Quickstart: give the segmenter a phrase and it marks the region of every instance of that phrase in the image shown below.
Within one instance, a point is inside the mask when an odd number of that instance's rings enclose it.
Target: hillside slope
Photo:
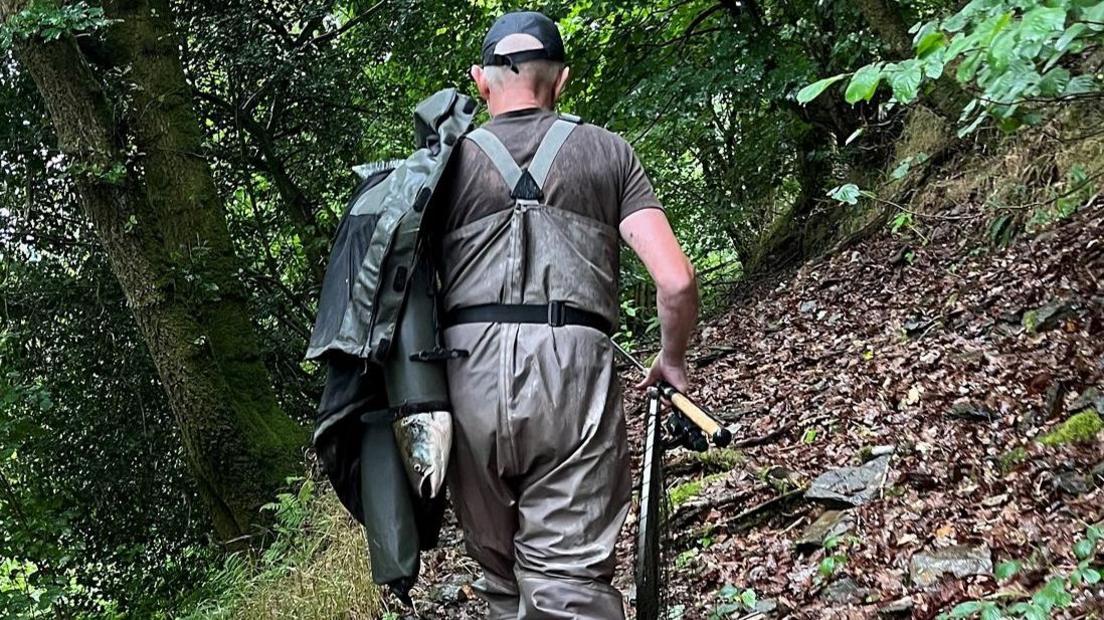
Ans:
[[[955,603],[993,593],[999,588],[991,576],[938,579],[928,588],[909,570],[915,556],[968,544],[994,564],[1007,560],[1029,560],[1019,581],[1003,584],[1005,592],[1031,592],[1052,569],[1068,573],[1075,561],[1071,549],[1088,525],[1104,519],[1104,445],[1094,409],[1101,408],[1104,377],[1104,212],[1099,201],[1039,236],[1022,238],[1001,252],[987,249],[959,222],[934,228],[925,247],[887,234],[804,268],[771,289],[756,292],[703,332],[697,394],[720,413],[728,411],[739,441],[765,440],[727,459],[710,459],[732,467],[716,474],[717,467],[674,464],[674,470],[694,469],[679,480],[705,480],[699,494],[707,503],[739,499],[720,509],[705,509],[676,535],[685,541],[670,573],[675,601],[686,606],[686,617],[705,617],[728,601],[716,592],[726,584],[750,589],[799,617],[872,617],[885,604],[909,596],[905,616],[929,617]],[[873,480],[871,499],[842,517],[852,525],[829,552],[815,547],[803,555],[794,549],[806,526],[834,502],[808,502],[800,494],[746,519],[736,516],[784,491],[805,486],[827,470],[856,465],[886,452],[888,466]],[[1078,412],[1082,442],[1048,434]],[[1104,595],[1090,587],[1075,598],[1078,607],[1104,612]]]
[[[1101,141],[1060,138],[1085,133],[1080,121],[1071,129],[1053,126],[1031,137],[951,157],[940,164],[894,213],[909,215],[895,234],[886,229],[794,272],[748,287],[729,311],[703,328],[694,351],[693,394],[731,423],[739,448],[696,455],[675,449],[667,457],[673,528],[668,569],[673,617],[695,618],[935,616],[964,601],[1006,607],[1024,601],[1067,603],[1051,579],[1077,569],[1074,546],[1104,515],[1104,441],[1096,411],[1104,407],[1104,213],[1100,196]],[[428,556],[419,610],[421,617],[482,618],[469,585],[478,571],[462,554],[459,534],[451,529],[444,547]],[[860,505],[806,498],[803,490],[824,474],[847,477]],[[1104,612],[1104,594],[1099,583],[1075,588],[1061,617],[1100,617]],[[618,584],[631,600],[635,509],[623,534]],[[643,422],[641,395],[630,390],[625,403],[637,463]],[[812,522],[837,520],[826,538],[805,532]],[[1089,565],[1100,566],[1102,544],[1091,550]],[[760,612],[747,608],[753,592]]]

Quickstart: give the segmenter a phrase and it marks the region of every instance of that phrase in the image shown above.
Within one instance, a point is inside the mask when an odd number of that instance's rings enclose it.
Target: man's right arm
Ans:
[[[633,212],[622,220],[619,227],[622,237],[642,261],[655,283],[657,290],[657,305],[661,330],[661,351],[645,380],[637,387],[649,386],[662,378],[679,390],[685,390],[688,384],[685,357],[688,342],[695,328],[698,312],[698,289],[693,267],[678,243],[663,210],[654,207]]]

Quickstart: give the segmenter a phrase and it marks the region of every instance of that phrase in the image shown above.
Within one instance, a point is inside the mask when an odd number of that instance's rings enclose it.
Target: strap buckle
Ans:
[[[468,350],[460,349],[447,349],[439,346],[432,349],[419,351],[409,355],[409,360],[417,362],[438,362],[467,357],[471,354]]]
[[[552,301],[548,303],[548,312],[547,316],[548,324],[553,327],[561,327],[566,325],[566,305],[564,301]]]

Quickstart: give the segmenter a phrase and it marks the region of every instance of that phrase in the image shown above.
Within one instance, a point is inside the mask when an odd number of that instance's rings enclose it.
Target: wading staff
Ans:
[[[726,447],[731,441],[731,432],[726,428],[705,408],[697,404],[684,394],[666,381],[660,380],[655,384],[662,396],[671,402],[674,407],[704,433],[711,438],[713,445],[717,447]],[[610,341],[617,351],[643,372],[646,377],[650,370],[611,338]]]

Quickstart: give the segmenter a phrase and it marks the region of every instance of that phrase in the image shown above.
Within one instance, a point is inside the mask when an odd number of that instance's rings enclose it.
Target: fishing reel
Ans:
[[[674,411],[666,420],[663,427],[666,432],[663,442],[665,448],[683,447],[696,452],[705,452],[708,448],[708,441],[702,430],[679,411]]]

